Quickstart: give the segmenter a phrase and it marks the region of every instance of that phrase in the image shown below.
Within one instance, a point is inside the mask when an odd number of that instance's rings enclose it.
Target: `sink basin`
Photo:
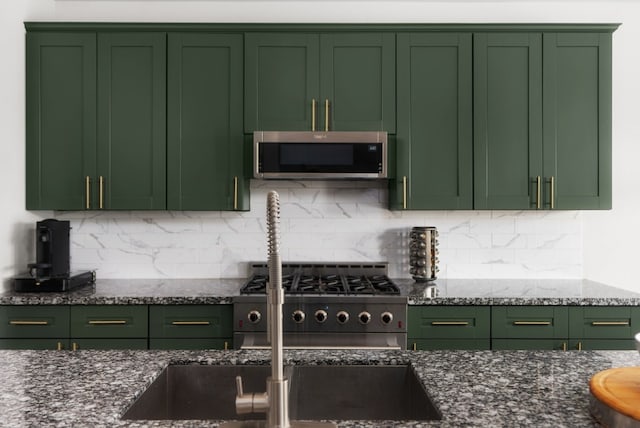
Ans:
[[[290,395],[289,410],[291,420],[428,420],[441,419],[441,415],[432,402],[412,368],[408,366],[338,366],[285,366],[285,376],[289,378]],[[125,413],[122,419],[137,420],[142,419],[151,420],[166,419],[265,420],[265,414],[237,415],[235,411],[236,375],[243,376],[244,392],[264,392],[266,385],[265,381],[271,371],[269,366],[247,366],[169,365]]]

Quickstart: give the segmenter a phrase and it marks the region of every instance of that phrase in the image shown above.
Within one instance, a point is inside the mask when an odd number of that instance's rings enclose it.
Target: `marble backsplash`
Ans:
[[[265,204],[267,191],[275,188],[281,195],[281,252],[283,261],[388,261],[391,276],[408,278],[408,233],[412,226],[436,226],[440,233],[440,278],[582,278],[582,216],[578,211],[541,212],[519,211],[416,211],[392,212],[387,209],[387,191],[385,182],[255,181],[251,185],[251,212],[188,212],[160,211],[54,212],[54,218],[71,220],[72,270],[95,269],[101,278],[234,278],[247,276],[248,262],[266,260]]]

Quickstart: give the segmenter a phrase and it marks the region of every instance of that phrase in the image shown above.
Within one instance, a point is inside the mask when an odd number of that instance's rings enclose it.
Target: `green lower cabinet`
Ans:
[[[567,350],[568,344],[567,339],[491,339],[491,349],[496,350],[560,350],[564,351]]]
[[[150,349],[165,349],[177,347],[181,349],[193,349],[224,348],[226,341],[227,347],[231,347],[233,316],[233,306],[226,305],[150,305],[149,322]]]
[[[592,349],[635,349],[634,335],[640,331],[640,307],[629,307],[622,306],[618,307],[569,307],[569,335],[571,339],[571,349],[587,350]]]
[[[124,339],[110,338],[103,339],[91,338],[83,338],[79,339],[73,338],[70,344],[70,349],[74,351],[90,349],[106,350],[121,349],[148,349],[148,342],[147,338]]]
[[[7,349],[69,349],[69,306],[43,305],[30,305],[20,306],[2,305],[0,309],[0,348]]]
[[[408,308],[408,349],[490,349],[490,306],[427,306],[412,306]]]
[[[560,339],[566,341],[568,337],[568,308],[561,306],[492,306],[491,323],[492,339]]]
[[[29,350],[66,350],[70,349],[69,338],[39,338],[41,339],[0,338],[0,349]]]
[[[208,339],[204,338],[196,339],[182,339],[178,338],[172,339],[152,338],[149,342],[149,349],[168,349],[166,350],[174,349],[192,350],[209,349],[233,349],[232,337],[228,338],[218,338]]]

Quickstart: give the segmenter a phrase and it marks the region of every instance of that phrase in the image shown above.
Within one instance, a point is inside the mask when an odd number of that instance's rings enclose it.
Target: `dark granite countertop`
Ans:
[[[431,283],[417,283],[410,279],[395,279],[403,295],[407,296],[409,305],[569,305],[604,306],[640,305],[640,294],[589,280],[571,279],[441,279]],[[59,304],[80,305],[103,304],[108,305],[141,304],[229,304],[245,282],[245,279],[99,279],[93,284],[65,293],[20,293],[12,291],[0,292],[0,305],[30,305]]]
[[[588,380],[597,372],[608,368],[639,365],[640,357],[636,351],[413,351],[285,351],[285,364],[329,364],[412,365],[443,416],[443,420],[426,422],[406,421],[338,421],[339,427],[421,427],[425,426],[446,427],[474,426],[510,427],[519,426],[554,427],[596,426],[588,411]],[[36,426],[77,427],[93,426],[200,427],[216,427],[219,421],[124,421],[119,418],[136,398],[168,364],[267,364],[270,358],[266,352],[254,351],[0,351],[3,369],[0,375],[3,385],[0,395],[0,425],[9,427]]]

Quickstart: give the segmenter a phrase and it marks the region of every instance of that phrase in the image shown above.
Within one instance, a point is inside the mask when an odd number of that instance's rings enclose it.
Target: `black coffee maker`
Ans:
[[[47,219],[36,223],[36,262],[28,264],[29,271],[32,277],[41,280],[47,280],[51,278],[62,278],[70,276],[70,222],[51,219]]]
[[[28,264],[29,271],[27,275],[22,275],[14,278],[14,287],[16,291],[30,292],[35,291],[64,291],[95,281],[95,272],[90,271],[71,273],[70,268],[70,222],[53,219],[46,219],[36,223],[36,262]]]

